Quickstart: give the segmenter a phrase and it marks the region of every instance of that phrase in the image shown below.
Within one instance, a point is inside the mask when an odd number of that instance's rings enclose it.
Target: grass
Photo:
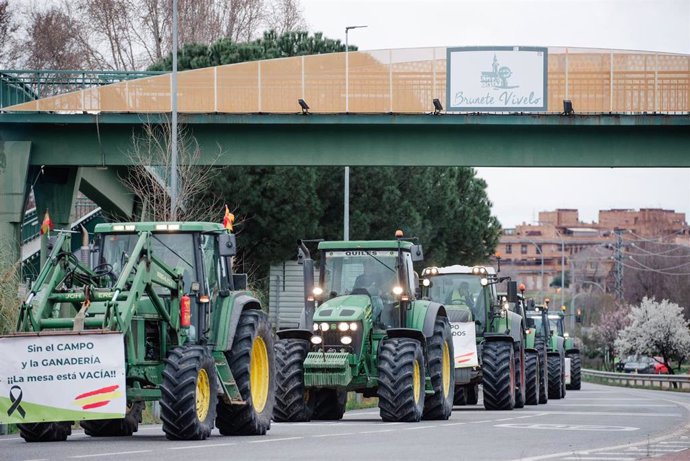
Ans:
[[[373,397],[369,398],[363,397],[359,394],[352,392],[348,393],[348,399],[346,407],[346,411],[361,409],[374,408],[378,406],[378,397]]]

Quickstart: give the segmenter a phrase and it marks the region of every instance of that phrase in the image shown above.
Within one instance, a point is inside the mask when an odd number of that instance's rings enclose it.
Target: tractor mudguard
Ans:
[[[515,342],[513,337],[509,334],[490,332],[486,332],[484,335],[484,342],[496,342],[500,341]]]
[[[549,351],[548,353],[547,351],[547,356],[559,356],[559,358],[561,354],[557,351]]]
[[[581,351],[577,348],[571,348],[573,349],[568,349],[565,351],[567,355],[568,354],[579,354],[580,352]]]
[[[402,338],[400,337],[408,338],[419,340],[423,348],[426,346],[426,338],[423,333],[416,329],[406,328],[393,328],[386,330],[387,338]]]
[[[242,312],[246,309],[252,309],[261,310],[261,304],[256,298],[245,293],[241,293],[235,297],[231,297],[230,312],[223,313],[219,325],[219,333],[221,333],[223,325],[227,329],[225,339],[221,334],[216,340],[217,347],[224,347],[222,350],[231,351],[234,340],[236,329]]]
[[[304,329],[287,329],[281,330],[276,332],[277,337],[280,339],[298,339],[302,340],[309,341],[313,335],[312,331]]]
[[[423,326],[422,331],[425,337],[429,338],[433,336],[435,323],[437,317],[442,316],[447,316],[446,310],[444,306],[438,303],[430,302],[427,308]]]
[[[532,348],[525,348],[525,353],[538,353],[540,352],[536,349]]]

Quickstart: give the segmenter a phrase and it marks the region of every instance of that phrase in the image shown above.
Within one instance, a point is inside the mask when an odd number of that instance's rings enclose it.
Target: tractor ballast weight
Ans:
[[[268,319],[255,295],[245,289],[246,277],[233,273],[232,258],[236,252],[235,236],[228,233],[221,224],[194,222],[154,223],[97,224],[95,231],[94,266],[84,265],[71,254],[70,233],[59,233],[49,257],[21,308],[16,334],[0,338],[0,343],[9,346],[29,336],[41,341],[65,342],[77,338],[87,338],[95,345],[114,335],[119,338],[113,349],[125,359],[115,364],[117,377],[85,384],[80,380],[72,381],[73,389],[105,387],[76,397],[92,403],[106,389],[111,402],[101,398],[96,407],[85,406],[82,412],[27,413],[23,421],[18,421],[21,435],[28,441],[64,440],[69,435],[72,421],[79,420],[87,434],[93,436],[123,436],[136,431],[145,401],[161,401],[162,428],[169,439],[206,439],[215,425],[224,434],[265,434],[269,428],[273,404],[273,343]],[[120,414],[103,412],[116,402],[124,408]],[[27,402],[40,397],[24,389],[23,400]],[[43,393],[56,392],[43,387]],[[61,419],[60,414],[73,416]]]
[[[278,369],[276,403],[273,420],[291,422],[315,419],[341,419],[344,412],[346,392],[356,392],[368,396],[378,396],[381,418],[386,421],[414,422],[423,419],[447,419],[452,412],[453,391],[452,360],[453,352],[450,328],[445,309],[437,303],[416,299],[417,278],[412,263],[422,257],[422,247],[400,237],[389,241],[321,241],[318,245],[320,256],[320,278],[318,286],[313,283],[310,254],[304,243],[300,242],[298,252],[304,268],[305,292],[305,307],[299,329],[277,331],[276,357]]]
[[[454,265],[445,267],[427,267],[422,273],[422,292],[424,298],[442,304],[446,310],[451,321],[456,342],[455,360],[456,398],[455,405],[477,404],[479,383],[484,383],[484,407],[489,410],[508,410],[523,406],[525,401],[524,338],[524,318],[510,309],[518,300],[516,282],[509,282],[506,296],[498,296],[495,286],[510,279],[499,277],[497,271],[490,267]],[[476,341],[467,341],[466,337],[474,337]]]

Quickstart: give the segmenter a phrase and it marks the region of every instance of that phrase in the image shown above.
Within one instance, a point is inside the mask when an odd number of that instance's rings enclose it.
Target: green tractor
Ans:
[[[539,404],[545,404],[548,402],[549,394],[548,388],[549,384],[548,353],[548,345],[550,341],[551,331],[548,310],[541,306],[536,305],[533,299],[523,301],[525,304],[525,312],[528,331],[527,336],[527,342],[528,356],[534,357],[528,359],[529,364],[526,368],[533,368],[532,362],[536,360],[536,373],[538,377],[538,386],[537,399]],[[524,286],[520,285],[520,290],[524,294]],[[533,402],[533,398],[528,396],[528,401]],[[527,371],[527,376],[531,376],[531,371]],[[527,392],[530,396],[534,394]]]
[[[236,251],[235,236],[218,224],[196,222],[97,224],[90,263],[78,260],[71,252],[70,234],[62,232],[51,242],[52,250],[20,311],[16,334],[0,338],[0,351],[15,350],[17,361],[0,370],[0,392],[0,408],[2,415],[9,415],[4,422],[18,423],[21,436],[28,442],[66,440],[74,421],[79,421],[88,436],[128,436],[137,431],[145,401],[159,401],[163,432],[171,440],[204,440],[216,426],[223,435],[262,435],[270,428],[274,399],[274,351],[270,324],[256,297],[246,289],[246,275],[233,273],[232,258]],[[1,386],[15,384],[8,390]]]
[[[424,298],[443,305],[450,320],[456,345],[454,362],[455,366],[456,405],[476,404],[478,400],[478,384],[483,384],[484,407],[488,410],[510,410],[523,407],[526,399],[525,366],[525,319],[511,310],[511,304],[518,302],[516,282],[508,282],[508,296],[497,296],[496,285],[510,279],[497,276],[497,271],[490,267],[454,265],[446,267],[427,267],[422,273],[422,293]]]
[[[558,330],[563,332],[566,366],[566,376],[565,381],[567,390],[581,390],[581,357],[577,338],[571,337],[569,333],[565,331],[565,311],[564,311],[558,313],[558,319],[555,321],[558,325]]]
[[[440,304],[418,299],[416,291],[418,278],[413,269],[413,262],[422,260],[422,247],[402,238],[402,233],[396,232],[396,241],[323,241],[318,244],[320,255],[320,283],[315,285],[313,279],[313,262],[306,246],[301,241],[299,251],[305,274],[305,306],[298,328],[277,331],[280,340],[276,342],[277,386],[273,420],[287,422],[341,419],[345,410],[347,392],[352,391],[371,397],[377,396],[380,415],[384,421],[401,422],[416,422],[421,419],[447,420],[452,412],[454,381],[452,370],[453,345],[450,327],[445,309]]]
[[[555,313],[549,309],[550,299],[546,298],[540,308],[547,313],[548,324],[549,328],[549,336],[547,342],[548,395],[548,399],[560,399],[565,397],[566,391],[566,375],[567,371],[565,334],[562,313]]]

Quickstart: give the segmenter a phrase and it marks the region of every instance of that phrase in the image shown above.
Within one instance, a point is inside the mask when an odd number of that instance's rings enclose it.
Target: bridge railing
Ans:
[[[623,373],[599,371],[588,369],[583,369],[581,372],[583,376],[596,382],[609,383],[628,386],[640,386],[655,387],[663,389],[673,388],[682,389],[690,389],[690,375],[652,374]]]
[[[89,88],[104,86],[128,80],[150,77],[161,74],[163,72],[143,71],[90,71],[68,70],[0,70],[0,79],[4,80],[0,87],[0,108],[33,100],[77,91]]]

